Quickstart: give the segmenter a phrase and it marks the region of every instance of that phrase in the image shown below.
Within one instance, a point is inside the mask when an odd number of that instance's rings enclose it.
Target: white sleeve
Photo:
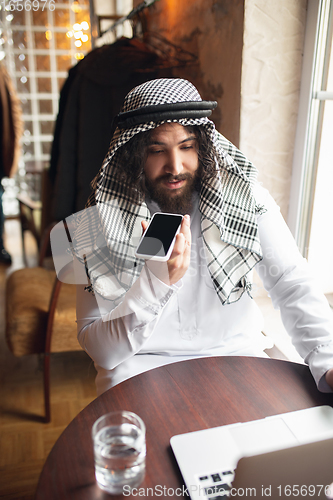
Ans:
[[[101,315],[95,296],[84,290],[84,286],[77,285],[77,314],[78,340],[81,346],[98,365],[107,370],[111,370],[124,361],[137,353],[152,334],[163,309],[177,289],[177,285],[169,286],[160,281],[148,269],[145,264],[140,275],[131,288],[125,295],[123,301],[111,311],[106,314]]]
[[[258,217],[259,235],[263,253],[263,258],[256,268],[265,288],[268,292],[276,309],[280,309],[282,321],[297,351],[308,365],[319,389],[323,392],[332,392],[324,377],[326,371],[333,367],[333,314],[324,295],[310,271],[307,261],[302,257],[277,205],[271,196],[266,192],[265,199],[262,204],[268,209]]]

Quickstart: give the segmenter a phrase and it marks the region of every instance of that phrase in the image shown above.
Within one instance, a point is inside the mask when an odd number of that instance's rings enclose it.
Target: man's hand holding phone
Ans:
[[[182,220],[179,232],[178,233],[175,238],[175,242],[170,257],[166,262],[160,262],[153,259],[149,259],[146,261],[149,268],[159,279],[168,285],[172,285],[178,282],[185,274],[190,264],[191,248],[190,215],[185,215]],[[148,221],[142,221],[142,226],[144,232],[148,226]]]

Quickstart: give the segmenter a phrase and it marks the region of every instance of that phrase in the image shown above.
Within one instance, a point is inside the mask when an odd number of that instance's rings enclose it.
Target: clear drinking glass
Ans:
[[[131,488],[137,487],[143,480],[145,473],[146,441],[145,436],[145,425],[141,418],[134,413],[126,411],[118,411],[104,415],[97,419],[92,428],[92,435],[94,446],[95,471],[96,480],[100,488],[112,494],[120,494],[125,492],[129,492]]]

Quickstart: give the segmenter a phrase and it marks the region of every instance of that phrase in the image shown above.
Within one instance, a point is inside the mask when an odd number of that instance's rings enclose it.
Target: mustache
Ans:
[[[186,180],[191,179],[194,177],[189,173],[183,173],[185,174],[180,174],[175,176],[171,174],[166,174],[159,177],[154,181],[157,182],[157,183],[166,181],[169,182],[174,182]]]

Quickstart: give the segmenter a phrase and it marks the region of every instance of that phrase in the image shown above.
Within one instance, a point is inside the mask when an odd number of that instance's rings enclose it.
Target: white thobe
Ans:
[[[139,277],[119,305],[112,310],[100,312],[96,299],[92,294],[84,291],[84,286],[77,285],[77,311],[78,339],[82,347],[94,361],[97,372],[96,385],[99,394],[126,379],[150,369],[170,363],[201,356],[246,355],[263,355],[264,349],[268,346],[262,333],[264,327],[262,315],[255,301],[245,292],[238,301],[224,306],[217,295],[208,271],[200,225],[200,214],[196,203],[191,218],[192,245],[190,266],[181,281],[170,287],[159,280],[145,265]],[[254,192],[257,204],[265,206],[267,210],[259,215],[257,219],[263,258],[256,267],[265,288],[271,296],[274,307],[280,309],[282,320],[297,350],[309,366],[320,391],[331,391],[324,378],[327,369],[333,368],[333,316],[327,301],[312,277],[307,263],[300,254],[277,205],[265,189],[257,185]],[[153,213],[158,208],[152,204],[148,206]]]

